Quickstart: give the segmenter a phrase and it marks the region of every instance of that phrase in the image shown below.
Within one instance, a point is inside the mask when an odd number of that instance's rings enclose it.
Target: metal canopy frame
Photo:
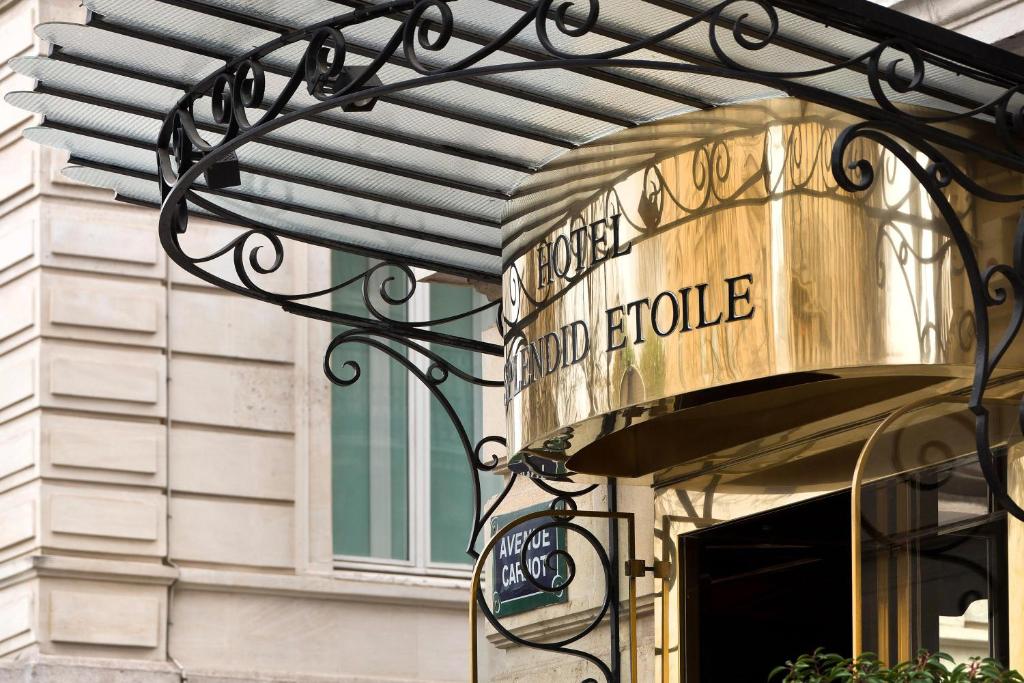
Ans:
[[[855,140],[870,140],[885,149],[912,173],[946,222],[970,283],[976,334],[975,372],[969,406],[976,419],[978,460],[995,497],[1010,514],[1024,520],[1024,510],[1009,494],[994,461],[984,400],[987,385],[1024,322],[1024,220],[1018,225],[1012,261],[983,268],[945,190],[954,184],[987,201],[1023,203],[1024,194],[1002,194],[980,186],[945,153],[950,149],[1024,174],[1024,59],[861,0],[647,0],[644,4],[678,16],[673,24],[657,30],[602,23],[602,0],[492,0],[518,18],[489,32],[459,22],[458,5],[442,0],[332,0],[340,12],[299,27],[243,10],[232,0],[147,0],[150,5],[201,14],[275,37],[245,52],[217,49],[121,22],[101,9],[118,0],[89,0],[88,28],[126,41],[203,56],[223,64],[196,81],[104,62],[82,51],[56,45],[47,61],[76,73],[126,77],[167,92],[185,92],[168,111],[49,82],[39,61],[19,65],[40,80],[32,98],[15,96],[13,102],[48,114],[38,139],[69,148],[81,179],[116,186],[127,201],[160,206],[159,236],[166,253],[184,270],[219,287],[280,306],[293,313],[345,326],[327,348],[323,367],[330,381],[345,387],[360,379],[358,363],[336,357],[349,345],[364,345],[389,356],[425,385],[450,418],[465,452],[475,487],[474,517],[467,549],[472,557],[486,522],[522,475],[513,473],[501,494],[484,509],[479,476],[498,468],[502,437],[473,438],[444,393],[448,381],[500,388],[502,380],[472,376],[445,359],[435,347],[453,347],[493,356],[503,355],[503,346],[445,333],[445,325],[470,316],[494,315],[506,341],[515,337],[518,321],[504,318],[499,299],[447,319],[409,321],[389,312],[410,302],[417,290],[416,266],[492,285],[500,282],[500,217],[403,195],[400,187],[359,188],[303,178],[239,160],[247,144],[335,162],[400,180],[498,202],[514,197],[514,188],[452,175],[282,137],[279,133],[298,122],[406,146],[526,177],[554,157],[587,142],[585,134],[568,135],[416,96],[422,89],[456,83],[592,122],[587,130],[643,124],[613,109],[557,97],[524,79],[531,74],[571,74],[689,110],[718,106],[699,89],[672,88],[665,83],[724,81],[786,94],[847,113],[860,120],[838,136],[831,151],[831,171],[841,188],[853,194],[869,189],[876,178],[871,159],[850,158]],[[436,219],[472,225],[457,236],[236,191],[246,173],[357,199],[385,203]],[[281,270],[290,240],[366,255],[380,261],[360,275],[313,292],[277,292],[260,285],[260,278]],[[436,117],[538,145],[533,159],[375,123],[364,113],[384,103],[399,115]],[[161,125],[152,141],[59,120],[39,97],[108,109]],[[261,210],[291,212],[312,221],[335,221],[410,242],[403,252],[290,229],[260,216]],[[212,252],[193,256],[181,244],[193,215],[241,226],[244,232]],[[83,138],[156,155],[155,173],[80,152]],[[360,288],[367,315],[342,314],[316,300],[348,288]],[[555,499],[551,507],[574,510],[577,498],[595,487],[566,492],[543,480],[536,468],[528,478]],[[446,247],[449,251],[492,259],[486,268],[416,251],[417,239]],[[995,145],[964,138],[944,125],[971,118],[990,127]],[[779,47],[807,59],[792,70],[758,68],[759,57]],[[381,45],[365,39],[364,27],[389,20],[391,31]],[[837,30],[861,46],[851,54],[824,45]],[[1013,312],[1001,335],[990,328],[990,311],[1006,306]],[[566,646],[560,649],[593,662],[608,681],[617,680],[620,672]],[[220,259],[230,260],[236,281],[221,277],[207,266]],[[159,186],[159,197],[123,191],[132,182]],[[516,637],[501,626],[480,600],[486,616],[503,635],[523,644],[554,649]],[[572,514],[553,517],[551,524],[573,530]],[[412,75],[392,81],[384,73],[397,66]],[[934,107],[929,113],[913,105],[924,101]],[[283,86],[271,97],[270,80]],[[453,40],[462,50],[450,57]],[[369,61],[352,66],[353,55]]]

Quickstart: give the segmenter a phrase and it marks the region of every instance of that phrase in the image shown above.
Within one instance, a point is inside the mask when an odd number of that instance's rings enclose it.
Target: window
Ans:
[[[408,374],[407,369],[381,352],[357,343],[340,348],[335,362],[356,361],[362,372],[359,381],[348,387],[332,387],[332,480],[334,553],[340,562],[376,563],[425,571],[464,570],[471,561],[464,550],[472,520],[472,477],[461,442],[445,411],[422,385]],[[414,319],[439,319],[479,306],[481,297],[467,286],[422,283],[407,312]],[[481,389],[452,377],[441,386],[474,442],[481,437]],[[335,283],[357,276],[373,264],[368,258],[335,252],[331,266]],[[366,316],[361,287],[351,286],[333,294],[334,310]],[[433,350],[458,367],[479,376],[478,354],[437,346]],[[468,319],[444,325],[444,333],[478,338],[480,321]],[[481,483],[485,499],[501,485],[499,477],[483,475]],[[425,361],[396,343],[391,347],[425,368]],[[380,304],[383,312],[396,317],[401,309]]]

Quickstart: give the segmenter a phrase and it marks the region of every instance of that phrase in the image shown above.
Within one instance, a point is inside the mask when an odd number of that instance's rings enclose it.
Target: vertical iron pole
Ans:
[[[619,538],[618,519],[614,516],[608,519],[609,529],[609,558],[611,566],[609,591],[610,605],[610,621],[609,625],[610,643],[610,652],[609,663],[613,678],[616,683],[621,682],[620,619],[619,574],[621,570],[621,564],[619,554]],[[608,513],[618,513],[617,494],[617,480],[613,477],[608,478],[607,501]]]

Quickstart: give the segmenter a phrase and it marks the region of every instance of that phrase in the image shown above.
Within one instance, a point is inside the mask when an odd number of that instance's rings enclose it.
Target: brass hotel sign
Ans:
[[[779,376],[961,375],[972,367],[973,342],[967,282],[943,228],[909,174],[866,141],[850,152],[886,171],[868,191],[853,195],[838,188],[828,162],[835,137],[850,121],[830,110],[789,99],[719,109],[620,134],[610,141],[577,150],[529,180],[513,200],[504,227],[505,402],[510,449],[570,460],[570,469],[587,472],[583,451],[606,436],[684,408],[692,392]],[[964,212],[966,225],[997,220],[950,186],[951,201]],[[1010,247],[990,237],[978,249],[997,255]]]
[[[751,298],[753,274],[745,273],[717,281],[684,285],[607,309],[603,317],[605,348],[600,350],[609,352],[644,343],[651,332],[659,338],[753,318],[756,309]],[[552,241],[544,240],[529,253],[540,291],[554,286],[565,287],[570,279],[603,262],[631,254],[632,244],[621,240],[620,213],[559,235]],[[587,320],[575,320],[516,347],[506,360],[505,371],[506,402],[527,387],[546,376],[582,361],[591,353],[591,330]],[[721,289],[722,297],[715,297],[708,291],[715,287]]]

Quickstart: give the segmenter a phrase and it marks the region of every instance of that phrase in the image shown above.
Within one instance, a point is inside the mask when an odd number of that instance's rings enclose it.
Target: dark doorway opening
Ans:
[[[822,646],[829,652],[847,653],[852,639],[850,596],[850,493],[842,492],[688,534],[680,537],[683,677],[684,683],[756,683],[766,681],[773,668]]]

